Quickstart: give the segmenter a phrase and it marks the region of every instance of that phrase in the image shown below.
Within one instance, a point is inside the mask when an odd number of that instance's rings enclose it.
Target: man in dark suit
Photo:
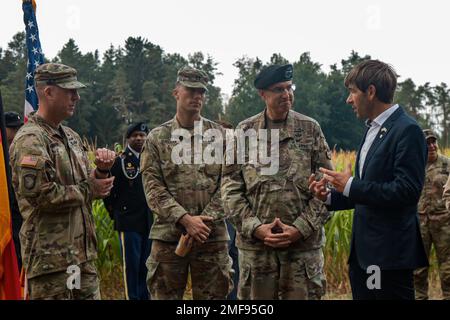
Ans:
[[[324,169],[320,169],[324,176],[319,182],[312,175],[310,179],[310,189],[319,198],[326,202],[331,210],[355,209],[354,214],[351,250],[349,260],[349,273],[353,296],[355,300],[402,299],[414,300],[413,270],[428,265],[420,233],[417,206],[424,182],[427,148],[423,132],[414,119],[408,116],[400,106],[392,104],[397,82],[397,75],[391,66],[376,60],[369,60],[359,64],[346,76],[345,85],[350,92],[346,102],[352,106],[358,118],[367,119],[366,124],[368,128],[360,146],[355,166],[356,175],[352,177],[351,166],[344,172],[340,173]],[[326,188],[327,182],[334,187],[331,191]]]
[[[126,299],[133,300],[148,300],[149,298],[146,282],[147,269],[145,263],[150,253],[151,247],[151,241],[149,238],[149,234],[153,219],[152,213],[147,204],[144,192],[140,170],[140,155],[146,136],[149,131],[147,125],[143,123],[137,123],[129,126],[126,136],[128,146],[121,155],[117,157],[111,170],[111,174],[115,177],[114,185],[111,191],[111,195],[104,200],[105,206],[114,220],[114,225],[119,234],[124,266],[125,293]]]

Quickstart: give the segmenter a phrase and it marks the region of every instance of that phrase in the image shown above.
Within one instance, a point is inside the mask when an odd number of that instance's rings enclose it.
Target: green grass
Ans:
[[[347,260],[350,252],[351,232],[353,217],[353,210],[335,212],[329,222],[325,225],[326,241],[324,249],[325,263],[325,273],[326,273],[329,290],[337,292],[347,292],[349,291]]]
[[[124,284],[123,280],[122,259],[118,234],[113,227],[113,220],[111,220],[102,200],[96,200],[93,204],[93,211],[96,227],[98,253],[98,257],[96,261],[96,265],[99,272],[102,299],[124,299]]]
[[[108,274],[114,271],[121,263],[120,245],[117,232],[113,228],[114,223],[110,218],[102,200],[96,200],[93,204],[93,211],[96,227],[98,252],[97,267],[100,272],[104,274]]]

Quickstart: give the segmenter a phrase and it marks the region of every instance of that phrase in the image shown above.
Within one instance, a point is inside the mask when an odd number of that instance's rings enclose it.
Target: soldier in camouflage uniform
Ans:
[[[238,299],[320,299],[325,292],[326,283],[323,271],[324,259],[322,249],[325,240],[323,226],[330,216],[325,206],[311,194],[308,188],[308,178],[321,167],[332,168],[331,154],[319,124],[314,120],[292,110],[294,100],[292,78],[293,70],[292,65],[272,65],[262,71],[255,80],[255,85],[266,105],[265,111],[240,123],[237,128],[242,130],[279,129],[279,171],[273,175],[262,175],[263,164],[251,164],[246,153],[245,164],[226,164],[223,169],[222,184],[222,197],[225,207],[236,226],[240,273],[238,292]]]
[[[35,75],[35,84],[40,104],[38,111],[30,115],[28,123],[17,134],[11,147],[12,180],[23,220],[20,236],[23,264],[28,285],[28,295],[30,299],[100,299],[98,275],[94,263],[96,257],[96,241],[95,226],[92,214],[92,199],[106,196],[112,187],[113,178],[107,178],[108,172],[114,161],[114,152],[102,149],[96,151],[97,170],[91,170],[86,151],[78,134],[66,126],[61,125],[62,121],[73,115],[76,103],[80,98],[76,90],[85,86],[76,79],[76,70],[64,65],[51,63],[38,66]],[[77,273],[79,267],[80,274],[79,281],[66,272]]]
[[[182,299],[186,287],[189,270],[191,275],[193,298],[205,300],[214,299],[225,299],[232,288],[231,273],[231,260],[228,254],[227,242],[229,238],[224,218],[224,213],[220,193],[221,164],[202,164],[194,163],[195,152],[188,152],[188,163],[176,164],[172,159],[173,154],[182,141],[188,145],[194,144],[194,139],[199,139],[206,130],[213,129],[222,130],[220,125],[200,116],[206,93],[208,77],[203,71],[185,67],[179,70],[177,81],[173,94],[177,102],[177,112],[174,118],[151,131],[146,141],[141,157],[141,169],[144,188],[148,205],[157,216],[149,234],[153,242],[150,256],[147,262],[148,273],[147,282],[152,299]],[[183,233],[188,235],[189,242],[193,244],[191,251],[186,256],[182,257],[175,254],[177,243]],[[189,136],[178,142],[171,139],[175,130],[185,129]],[[202,131],[194,133],[195,120],[202,125]]]
[[[424,130],[428,146],[428,159],[426,169],[426,174],[424,187],[418,205],[421,233],[425,249],[428,257],[433,243],[438,261],[442,292],[445,299],[450,299],[450,215],[446,207],[443,198],[443,189],[449,177],[450,163],[450,159],[438,153],[438,148],[437,139],[434,133],[429,129]],[[428,299],[428,268],[421,268],[414,271],[415,294],[417,299],[421,300]]]

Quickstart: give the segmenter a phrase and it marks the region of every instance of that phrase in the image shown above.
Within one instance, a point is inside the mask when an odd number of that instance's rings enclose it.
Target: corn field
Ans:
[[[346,299],[350,298],[350,287],[348,277],[347,259],[350,251],[351,233],[353,214],[353,210],[335,212],[325,226],[326,238],[326,242],[324,247],[325,263],[325,272],[327,279],[327,294],[324,298],[333,299]],[[123,299],[123,288],[121,260],[122,260],[117,232],[113,231],[113,223],[101,200],[93,202],[93,212],[96,223],[98,243],[98,255],[97,266],[100,273],[102,288],[102,294],[104,299]],[[338,152],[334,151],[332,155],[332,160],[337,171],[342,171],[350,164],[354,165],[356,156],[354,152]],[[438,277],[437,272],[437,265],[434,251],[432,251],[432,255],[430,259],[431,269],[430,276],[432,280],[430,287],[437,282]],[[115,146],[116,152],[121,150],[120,145]],[[450,150],[445,150],[445,154],[450,155]],[[91,151],[90,156],[93,161],[93,152]],[[95,150],[92,145],[91,150]]]

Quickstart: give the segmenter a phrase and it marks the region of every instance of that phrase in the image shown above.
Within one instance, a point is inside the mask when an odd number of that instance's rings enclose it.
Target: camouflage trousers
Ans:
[[[443,296],[443,299],[450,300],[450,215],[448,215],[439,220],[430,220],[425,217],[421,216],[421,233],[425,249],[428,257],[430,254],[432,245],[434,245],[438,262],[439,270],[439,274]],[[414,281],[416,293],[416,299],[421,300],[428,299],[428,268],[422,268],[414,271]]]
[[[192,283],[192,292],[194,300],[225,300],[227,296],[231,291],[233,287],[232,278],[233,272],[231,268],[232,261],[228,253],[228,246],[226,241],[199,244],[195,243],[189,254],[184,257],[180,257],[175,254],[177,244],[153,240],[151,252],[146,264],[148,269],[147,280],[147,286],[153,300],[182,300],[186,288],[189,270]]]
[[[320,300],[324,294],[326,289],[326,281],[323,273],[324,259],[322,250],[320,249],[303,252],[296,250],[291,250],[287,249],[281,250],[268,249],[263,251],[256,251],[239,249],[239,262],[240,274],[238,290],[238,300]]]
[[[30,300],[101,300],[97,270],[93,261],[83,263],[79,266],[80,270],[79,289],[74,288],[69,290],[68,285],[68,281],[71,274],[64,272],[58,272],[42,275],[28,280],[28,296]]]

